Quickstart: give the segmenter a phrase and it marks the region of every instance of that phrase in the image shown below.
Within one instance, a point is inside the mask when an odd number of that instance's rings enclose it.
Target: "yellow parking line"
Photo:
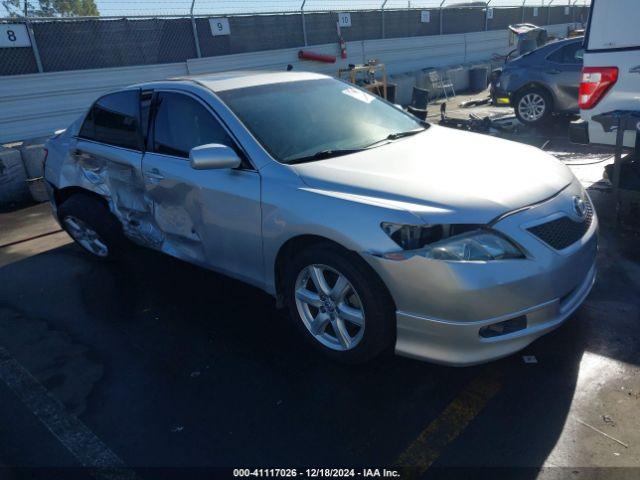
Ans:
[[[432,421],[397,459],[395,464],[401,467],[410,467],[402,478],[414,478],[423,475],[438,458],[445,447],[458,437],[472,420],[480,413],[488,402],[500,389],[502,385],[502,375],[496,366],[486,368],[459,393],[437,418]]]

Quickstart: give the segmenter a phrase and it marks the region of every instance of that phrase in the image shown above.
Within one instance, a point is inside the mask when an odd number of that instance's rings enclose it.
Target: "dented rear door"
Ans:
[[[151,217],[150,207],[145,198],[144,184],[141,173],[142,152],[144,143],[140,117],[140,89],[130,89],[106,95],[97,100],[89,111],[75,140],[71,146],[70,155],[75,166],[62,174],[72,174],[79,177],[69,183],[92,190],[107,199],[111,210],[122,222],[125,233],[143,243],[149,243],[149,238],[141,233],[140,226],[148,223]]]

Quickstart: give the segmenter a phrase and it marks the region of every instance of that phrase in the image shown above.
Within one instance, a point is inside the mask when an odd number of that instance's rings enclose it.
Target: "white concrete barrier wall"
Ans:
[[[347,42],[348,59],[338,57],[336,63],[325,63],[298,59],[298,52],[302,49],[316,53],[331,55],[337,55],[337,44],[316,45],[307,47],[276,50],[229,55],[187,60],[187,67],[190,74],[198,74],[213,73],[234,70],[285,70],[287,65],[291,64],[295,70],[304,70],[336,76],[339,68],[345,68],[351,63],[364,63],[363,51],[366,41]]]
[[[49,135],[58,129],[65,128],[77,118],[98,96],[112,90],[139,82],[150,81],[187,74],[186,63],[142,66],[36,74],[0,77],[0,143],[24,140]]]
[[[386,64],[389,75],[415,71],[430,67],[441,67],[472,62],[487,61],[495,54],[505,54],[509,49],[507,32],[502,30],[437,36],[400,38],[351,42],[347,43],[348,59],[331,64],[298,60],[298,48],[247,53],[189,60],[184,63],[61,72],[0,77],[0,143],[30,139],[52,134],[55,130],[67,127],[72,122],[101,94],[130,84],[178,76],[235,70],[284,70],[287,64],[292,64],[296,70],[307,70],[336,76],[339,68],[350,63],[362,63],[370,59],[375,58]],[[305,47],[310,51],[335,55],[338,47],[334,44]],[[555,34],[566,34],[568,24],[547,27]]]

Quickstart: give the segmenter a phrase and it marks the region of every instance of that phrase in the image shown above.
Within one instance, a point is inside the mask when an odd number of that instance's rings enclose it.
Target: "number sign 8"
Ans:
[[[23,47],[31,47],[31,42],[25,24],[0,24],[0,48]]]

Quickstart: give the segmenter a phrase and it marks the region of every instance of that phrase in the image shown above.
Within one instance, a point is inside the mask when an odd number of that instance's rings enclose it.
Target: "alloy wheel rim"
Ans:
[[[526,120],[531,122],[539,120],[544,115],[546,108],[546,104],[545,100],[541,95],[534,93],[530,93],[523,96],[518,103],[518,110],[521,116]]]
[[[346,277],[335,269],[326,265],[318,264],[313,264],[302,269],[297,278],[295,286],[295,298],[297,309],[305,326],[315,339],[323,345],[333,350],[346,351],[355,348],[362,340],[365,328],[365,318],[364,309],[358,293]]]
[[[108,255],[109,251],[107,244],[101,239],[99,235],[84,222],[76,217],[69,215],[64,218],[64,223],[67,228],[67,230],[73,239],[85,249],[91,253],[100,257],[105,257]]]

